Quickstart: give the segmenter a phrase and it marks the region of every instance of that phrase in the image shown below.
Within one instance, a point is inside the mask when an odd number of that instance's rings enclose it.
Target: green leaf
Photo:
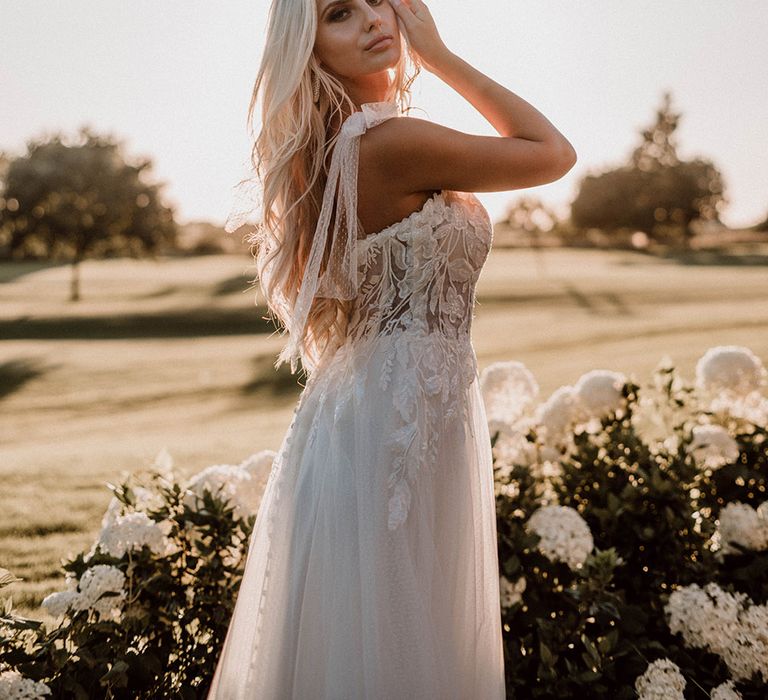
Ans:
[[[129,665],[125,662],[121,660],[117,660],[112,665],[109,671],[102,675],[99,680],[102,685],[112,684],[116,687],[127,687],[128,683],[127,671],[130,669]]]
[[[554,666],[557,658],[546,645],[541,639],[539,645],[540,655],[542,662],[550,668]]]
[[[11,584],[16,582],[23,581],[23,578],[19,578],[14,575],[8,570],[4,568],[0,567],[0,588]]]
[[[594,665],[599,667],[601,663],[601,659],[600,655],[598,651],[592,642],[587,635],[582,633],[581,636],[581,640],[592,662],[587,664],[590,666]]]

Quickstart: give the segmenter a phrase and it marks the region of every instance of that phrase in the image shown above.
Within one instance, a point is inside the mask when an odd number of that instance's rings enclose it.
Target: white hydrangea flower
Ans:
[[[45,696],[51,696],[51,690],[46,684],[41,681],[36,681],[23,677],[17,670],[5,670],[0,673],[0,698],[10,700],[39,700]]]
[[[663,441],[662,446],[668,454],[674,454],[678,452],[681,440],[676,434],[669,437]]]
[[[738,629],[738,615],[742,602],[747,598],[746,594],[731,594],[723,591],[714,583],[709,583],[703,589],[696,583],[672,591],[664,609],[668,617],[668,625],[673,634],[681,632],[688,646],[700,648],[712,645],[720,647],[729,639],[736,636]]]
[[[534,417],[537,424],[543,428],[544,438],[548,440],[561,440],[566,433],[570,431],[580,417],[581,408],[576,390],[573,386],[565,385],[555,390],[546,401],[537,407]]]
[[[721,657],[736,680],[749,679],[756,673],[762,674],[764,680],[768,680],[768,606],[753,604],[746,594],[724,592],[716,583],[710,582],[703,589],[695,584],[675,590],[671,595],[665,608],[670,631],[682,634],[686,644],[693,648],[705,648]]]
[[[241,462],[239,466],[253,475],[260,476],[266,473],[268,474],[278,453],[272,450],[266,449],[253,454]]]
[[[764,397],[757,390],[744,396],[735,396],[724,392],[714,397],[709,404],[709,411],[715,414],[715,417],[724,420],[730,417],[745,420],[757,426],[764,427],[768,426],[768,398]]]
[[[121,558],[129,551],[139,550],[144,546],[148,546],[153,553],[163,556],[171,552],[173,546],[167,535],[170,527],[170,523],[161,524],[151,519],[146,513],[139,511],[116,516],[112,522],[103,527],[97,541],[97,547],[104,553],[116,558]]]
[[[500,581],[501,608],[505,610],[522,601],[522,594],[526,588],[526,580],[524,576],[520,576],[514,584],[502,574]]]
[[[710,695],[711,700],[742,700],[743,697],[739,691],[733,687],[735,681],[729,680],[713,689]]]
[[[539,386],[533,375],[523,363],[517,361],[494,362],[481,372],[479,380],[491,435],[497,431],[512,433],[520,431],[519,421],[537,398],[539,393]]]
[[[740,613],[740,636],[729,650],[729,655],[724,659],[731,670],[732,674],[737,680],[748,679],[756,672],[762,676],[763,682],[768,681],[768,605],[759,605],[753,604]]]
[[[539,481],[558,478],[563,475],[563,468],[559,461],[563,458],[563,454],[556,446],[545,444],[540,447],[535,459],[528,465],[528,470],[533,478]]]
[[[527,440],[524,433],[507,434],[502,432],[493,447],[492,451],[494,459],[503,476],[508,476],[513,466],[514,465],[529,466],[536,458],[536,446]]]
[[[635,689],[639,696],[639,700],[684,700],[684,690],[686,682],[677,665],[668,658],[656,660],[649,664],[645,672],[638,677],[635,682]]]
[[[694,457],[699,468],[703,469],[708,468],[717,469],[725,465],[734,463],[739,457],[740,452],[738,444],[730,435],[724,427],[717,425],[697,425],[692,428],[692,439],[685,449]]]
[[[234,518],[246,518],[257,511],[261,495],[258,489],[253,488],[255,480],[249,471],[240,465],[233,465],[221,464],[205,468],[190,480],[187,485],[187,491],[182,502],[194,510],[202,506],[203,491],[207,489],[221,500],[228,502],[234,509]]]
[[[600,418],[621,408],[623,403],[622,389],[627,380],[624,374],[607,370],[596,369],[583,374],[574,386],[575,391],[580,403],[584,407],[589,418]]]
[[[42,606],[47,609],[52,616],[57,617],[71,611],[75,612],[93,609],[97,612],[99,620],[119,617],[120,610],[127,594],[124,589],[125,579],[124,573],[116,567],[109,565],[96,565],[86,570],[81,577],[79,583],[71,576],[67,577],[67,590],[49,594],[42,602]],[[112,594],[101,597],[104,592]]]
[[[768,500],[756,509],[748,504],[740,502],[730,502],[720,512],[718,518],[718,532],[723,554],[740,553],[738,549],[729,545],[730,541],[754,551],[762,551],[768,549]]]
[[[86,570],[81,577],[78,586],[80,595],[73,603],[73,610],[79,610],[94,609],[98,614],[99,620],[107,618],[111,615],[113,609],[119,609],[127,595],[124,589],[125,575],[119,568],[109,565],[96,565]],[[113,594],[100,598],[105,593]]]
[[[746,396],[751,392],[760,390],[766,384],[768,377],[768,372],[760,359],[749,348],[733,345],[711,347],[698,361],[696,367],[696,387],[703,392],[712,394],[725,391],[737,396]]]
[[[540,552],[552,561],[564,561],[572,570],[581,568],[594,547],[593,537],[587,523],[576,510],[568,506],[548,505],[539,508],[531,515],[526,524],[526,529],[539,535],[540,539],[538,546]]]
[[[253,454],[241,462],[239,466],[250,475],[251,479],[241,483],[240,494],[241,501],[247,504],[250,513],[258,512],[268,479],[272,471],[276,466],[275,460],[278,454],[274,451],[266,449]]]
[[[652,384],[641,391],[633,407],[631,418],[632,425],[643,442],[655,453],[666,451],[676,452],[678,441],[675,429],[688,420],[691,413],[695,412],[696,408],[693,401],[687,395],[678,393],[674,402],[667,397],[665,381],[670,381],[666,375],[659,374],[657,369],[657,374],[654,375]],[[673,392],[679,392],[682,384],[680,378],[673,374],[671,381]],[[677,405],[679,400],[684,405]]]
[[[495,482],[495,493],[498,495],[502,495],[512,500],[518,498],[520,494],[519,484],[517,482],[503,483]]]
[[[530,471],[537,480],[550,479],[555,479],[562,476],[563,472],[563,468],[558,460],[550,460],[546,459],[531,465]]]
[[[631,421],[634,429],[645,444],[650,446],[657,445],[669,437],[671,430],[669,419],[672,412],[664,403],[658,402],[649,396],[641,395],[638,399],[633,411]]]
[[[164,505],[164,499],[162,495],[156,492],[141,486],[132,487],[136,500],[136,510],[143,511],[156,510],[160,508]]]
[[[538,455],[539,461],[543,461],[558,462],[562,456],[562,452],[554,446],[545,444],[540,449]]]
[[[101,527],[105,528],[114,523],[117,517],[122,513],[123,505],[117,497],[113,496],[110,501],[101,520]]]
[[[132,488],[136,499],[136,506],[132,507],[124,504],[115,496],[112,497],[102,518],[101,527],[105,528],[115,523],[116,519],[122,514],[124,509],[128,512],[140,512],[160,507],[164,504],[162,496],[144,487],[136,486]]]
[[[41,603],[42,607],[46,609],[51,616],[58,617],[66,614],[73,606],[80,594],[75,590],[66,590],[64,591],[54,592],[46,596]]]

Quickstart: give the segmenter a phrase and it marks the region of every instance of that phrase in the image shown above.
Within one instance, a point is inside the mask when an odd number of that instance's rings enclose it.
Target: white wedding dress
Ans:
[[[249,546],[242,583],[208,696],[209,700],[497,700],[505,697],[494,492],[490,439],[470,332],[477,280],[491,247],[492,227],[488,214],[473,194],[445,191],[433,195],[421,209],[385,229],[357,240],[358,291],[346,341],[310,375],[270,472]],[[352,145],[366,129],[398,114],[394,103],[368,103],[346,120],[341,135]],[[358,148],[346,148],[355,160]]]

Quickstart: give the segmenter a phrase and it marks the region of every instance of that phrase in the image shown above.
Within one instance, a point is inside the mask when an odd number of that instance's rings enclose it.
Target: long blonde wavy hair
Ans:
[[[252,120],[257,102],[261,101],[261,127],[251,150],[252,170],[256,175],[261,204],[255,232],[247,236],[256,265],[258,279],[269,311],[284,327],[283,336],[289,327],[320,212],[332,149],[337,140],[339,127],[344,118],[355,111],[355,105],[340,81],[322,67],[313,52],[318,23],[316,0],[274,0],[270,6],[265,46],[247,113],[249,132],[253,138]],[[316,297],[311,307],[304,336],[300,341],[302,368],[310,374],[324,355],[340,344],[346,333],[351,301]],[[390,71],[390,83],[386,100],[396,100],[402,113],[410,110],[410,86],[421,70],[418,58],[403,41],[401,58]],[[313,102],[313,76],[320,81],[319,103]],[[284,346],[274,365],[277,370],[289,357]],[[320,273],[325,269],[332,241],[329,235]]]

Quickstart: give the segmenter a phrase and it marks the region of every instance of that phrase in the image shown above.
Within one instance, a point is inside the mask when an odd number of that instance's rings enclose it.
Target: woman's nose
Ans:
[[[369,30],[370,29],[377,25],[381,26],[383,22],[382,18],[375,8],[367,5],[368,9],[368,13],[366,17],[366,22]]]

